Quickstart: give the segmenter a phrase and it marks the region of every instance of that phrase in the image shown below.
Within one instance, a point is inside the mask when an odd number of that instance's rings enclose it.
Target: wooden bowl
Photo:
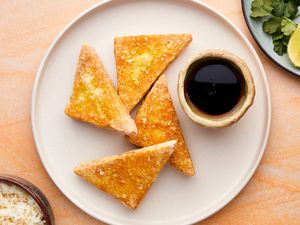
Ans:
[[[55,225],[54,216],[52,209],[46,197],[41,191],[40,189],[35,186],[35,185],[24,179],[16,176],[8,175],[0,175],[0,182],[2,182],[13,185],[17,186],[29,194],[36,202],[40,208],[42,212],[47,225]]]
[[[204,127],[218,128],[230,126],[241,118],[245,114],[248,109],[253,103],[255,95],[255,87],[253,79],[250,71],[246,63],[242,59],[235,55],[229,52],[222,50],[206,50],[196,55],[189,60],[188,61],[183,69],[180,73],[179,76],[177,89],[180,103],[185,113],[195,122]],[[193,104],[189,98],[185,89],[188,81],[187,72],[190,66],[195,62],[204,61],[210,59],[218,59],[223,60],[229,63],[235,67],[240,73],[242,77],[244,86],[242,89],[243,91],[242,96],[236,105],[230,111],[220,115],[210,115],[201,111]]]

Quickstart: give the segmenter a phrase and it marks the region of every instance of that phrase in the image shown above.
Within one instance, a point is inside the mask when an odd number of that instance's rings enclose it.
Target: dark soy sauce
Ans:
[[[238,70],[230,63],[226,61],[218,59],[209,59],[205,61],[197,61],[192,64],[189,68],[187,72],[187,80],[185,89],[189,98],[194,105],[201,111],[208,114],[213,115],[218,115],[226,113],[233,109],[243,95],[244,79],[243,81],[242,76]]]

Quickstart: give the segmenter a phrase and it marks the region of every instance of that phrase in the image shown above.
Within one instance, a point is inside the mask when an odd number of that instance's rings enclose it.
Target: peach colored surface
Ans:
[[[98,0],[0,0],[0,154],[0,173],[14,174],[30,180],[42,189],[49,199],[53,207],[57,224],[62,225],[80,225],[84,224],[95,225],[103,224],[87,215],[71,203],[55,186],[45,171],[37,154],[32,135],[30,121],[31,90],[38,66],[47,48],[58,33],[67,23],[84,10],[100,1]],[[254,176],[244,190],[226,207],[211,217],[199,224],[206,225],[233,225],[237,224],[248,225],[300,224],[300,79],[289,74],[270,61],[257,46],[250,34],[243,19],[240,0],[230,0],[226,1],[214,0],[204,0],[210,5],[224,14],[241,29],[251,42],[260,56],[269,79],[272,99],[272,123],[270,136],[266,151],[261,163]]]

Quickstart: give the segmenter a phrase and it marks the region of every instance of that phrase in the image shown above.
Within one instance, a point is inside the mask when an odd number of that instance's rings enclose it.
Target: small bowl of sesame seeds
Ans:
[[[55,225],[52,209],[45,195],[34,185],[28,181],[22,178],[14,176],[8,175],[0,175],[0,224],[7,225]]]

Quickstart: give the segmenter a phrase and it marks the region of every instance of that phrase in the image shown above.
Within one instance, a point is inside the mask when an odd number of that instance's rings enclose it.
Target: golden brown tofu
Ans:
[[[129,135],[136,132],[136,126],[134,122],[131,118],[122,102],[121,101],[105,69],[93,48],[86,44],[82,46],[80,54],[76,73],[74,83],[72,97],[71,95],[70,100],[65,109],[65,114],[73,118],[93,124],[99,127],[110,128],[123,132]]]
[[[129,141],[134,144],[142,147],[164,142],[170,140],[177,140],[177,144],[174,152],[170,160],[171,165],[188,176],[193,176],[195,173],[192,161],[187,147],[184,140],[177,117],[168,89],[165,75],[162,75],[156,82],[150,91],[142,105],[139,109],[136,116],[135,121],[139,132],[130,136]]]
[[[135,107],[149,90],[152,85],[165,70],[170,63],[185,49],[192,40],[192,36],[189,34],[167,34],[165,35],[142,35],[138,36],[116,37],[114,41],[114,49],[117,69],[118,91],[119,96],[129,112]]]
[[[156,179],[162,169],[169,159],[174,150],[174,146],[176,145],[176,140],[136,150],[134,150],[118,155],[106,157],[101,159],[82,164],[75,168],[74,173],[81,177],[103,191],[111,195],[120,201],[126,206],[131,209],[137,208],[148,190]]]

